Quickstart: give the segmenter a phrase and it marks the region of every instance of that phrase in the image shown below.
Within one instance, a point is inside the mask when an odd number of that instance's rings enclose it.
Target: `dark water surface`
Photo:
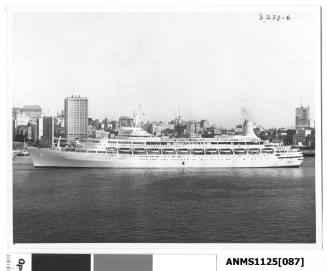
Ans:
[[[251,169],[79,169],[68,169],[34,168],[29,157],[17,157],[14,162],[13,183],[13,205],[14,243],[83,243],[87,242],[98,243],[137,242],[154,243],[158,242],[191,243],[226,243],[315,243],[315,193],[314,158],[305,158],[304,164],[299,168]]]

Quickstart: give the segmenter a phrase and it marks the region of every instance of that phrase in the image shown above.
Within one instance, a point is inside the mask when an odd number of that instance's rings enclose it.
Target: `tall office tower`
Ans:
[[[76,96],[73,96],[65,98],[64,113],[64,118],[65,134],[67,138],[67,142],[70,142],[87,137],[88,119],[88,98],[84,97]]]
[[[310,126],[310,121],[309,106],[307,107],[299,106],[301,107],[296,108],[296,129],[309,128]]]
[[[54,143],[54,127],[55,123],[54,117],[50,116],[44,116],[42,119],[42,140],[42,145],[48,147],[52,148]],[[40,120],[38,123],[40,129]]]

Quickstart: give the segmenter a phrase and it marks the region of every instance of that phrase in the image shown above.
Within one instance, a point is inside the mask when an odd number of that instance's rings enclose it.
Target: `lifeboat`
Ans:
[[[134,154],[146,154],[146,150],[143,148],[135,148],[133,151]]]
[[[242,148],[238,148],[234,149],[234,154],[246,154],[246,150]]]
[[[161,153],[160,149],[154,148],[149,148],[148,150],[148,154],[160,154]]]
[[[219,153],[220,151],[220,154],[225,155],[232,154],[232,150],[227,148],[223,148],[225,149],[220,149]]]
[[[132,154],[132,150],[129,148],[119,148],[118,151],[120,154]]]
[[[107,149],[106,147],[107,153],[116,153],[117,151],[117,149],[113,147],[108,147]]]
[[[191,153],[192,151],[192,154],[199,155],[204,154],[204,150],[202,149],[192,149]]]
[[[177,149],[177,154],[183,154],[181,155],[189,154],[189,149],[183,148],[185,149]]]
[[[260,150],[257,148],[250,148],[249,150],[248,148],[248,153],[251,154],[256,154],[260,153]]]
[[[273,153],[273,149],[271,148],[263,148],[262,151],[262,153],[269,154]]]
[[[167,149],[162,149],[162,153],[165,154],[175,154],[175,149],[171,149],[165,148]]]
[[[214,154],[218,154],[218,150],[216,149],[207,149],[206,148],[205,153],[210,155]]]

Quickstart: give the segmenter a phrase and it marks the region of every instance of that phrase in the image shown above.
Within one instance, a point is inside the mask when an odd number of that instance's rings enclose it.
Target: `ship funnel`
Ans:
[[[252,121],[248,121],[246,118],[243,124],[243,134],[244,136],[253,137],[257,137],[254,132],[253,130],[254,128],[254,123]]]

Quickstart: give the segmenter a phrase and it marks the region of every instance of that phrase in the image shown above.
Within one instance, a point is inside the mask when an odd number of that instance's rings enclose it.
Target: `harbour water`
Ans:
[[[255,169],[251,168],[185,169],[68,169],[34,168],[29,157],[17,157],[13,163],[13,215],[14,243],[23,243],[163,243],[314,243],[316,234],[315,211],[315,186],[314,157],[306,157],[302,166],[298,168],[271,168]]]

